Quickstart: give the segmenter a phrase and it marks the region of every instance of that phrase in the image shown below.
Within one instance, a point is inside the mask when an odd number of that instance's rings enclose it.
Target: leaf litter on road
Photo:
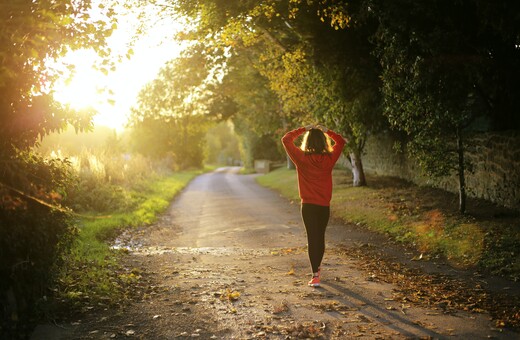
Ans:
[[[366,247],[353,247],[339,246],[336,251],[357,259],[359,267],[368,273],[370,281],[381,281],[393,284],[395,286],[392,298],[395,302],[399,302],[406,308],[400,308],[404,314],[409,302],[433,308],[443,314],[449,314],[458,311],[466,311],[476,313],[488,312],[492,317],[497,328],[510,327],[514,329],[520,329],[520,297],[517,296],[488,292],[478,283],[472,283],[453,278],[444,274],[433,274],[425,273],[418,269],[408,267],[400,263],[386,259],[372,251],[367,251]]]

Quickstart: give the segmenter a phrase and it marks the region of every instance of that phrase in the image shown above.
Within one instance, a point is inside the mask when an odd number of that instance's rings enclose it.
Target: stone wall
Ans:
[[[472,137],[465,155],[473,165],[473,172],[466,172],[466,185],[468,197],[482,198],[503,206],[520,211],[520,131],[499,133],[481,133]],[[458,193],[458,179],[456,175],[436,180],[420,176],[421,171],[415,162],[402,153],[397,153],[393,150],[394,140],[390,134],[381,134],[376,136],[370,136],[367,142],[362,160],[365,171],[373,174],[399,177],[413,182],[419,185],[427,185],[443,189],[452,192]]]

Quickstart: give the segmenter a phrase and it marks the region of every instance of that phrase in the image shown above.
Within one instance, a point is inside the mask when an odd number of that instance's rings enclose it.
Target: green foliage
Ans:
[[[376,2],[374,13],[380,23],[376,37],[377,53],[383,68],[381,77],[383,84],[382,89],[385,101],[385,113],[391,125],[407,134],[408,138],[407,149],[429,176],[446,176],[456,171],[459,177],[460,211],[465,211],[465,169],[468,165],[464,157],[466,133],[473,128],[473,124],[478,118],[498,124],[506,116],[511,118],[512,104],[518,106],[519,87],[510,83],[510,74],[519,75],[518,66],[520,62],[517,43],[500,28],[491,26],[490,22],[496,19],[497,12],[482,12],[488,6],[480,1],[452,2],[440,0],[431,2],[402,0],[398,2]],[[518,4],[504,3],[499,10],[507,27],[519,10]],[[518,119],[511,119],[507,128],[518,127]],[[504,92],[498,96],[497,89]]]
[[[462,35],[446,26],[451,23],[448,18],[443,22],[439,17],[444,8],[416,3],[413,3],[414,12],[398,23],[387,19],[380,28],[381,50],[380,55],[384,67],[383,78],[386,109],[386,113],[391,124],[407,132],[410,137],[409,150],[420,162],[429,174],[442,176],[457,168],[455,141],[457,131],[467,125],[474,110],[469,99],[474,95],[473,85],[476,79],[472,79],[476,65],[469,64],[465,61],[449,60],[442,56],[444,53],[458,54],[457,45],[462,44]],[[451,32],[451,37],[440,32]],[[405,10],[400,6],[397,10]],[[421,18],[419,23],[416,18]]]
[[[505,32],[489,24],[498,13],[481,11],[488,6],[479,1],[469,1],[465,3],[400,1],[399,3],[380,3],[376,12],[381,23],[378,34],[378,51],[383,67],[382,79],[387,115],[391,124],[407,132],[411,138],[411,148],[425,166],[426,170],[435,175],[443,175],[458,162],[449,157],[456,130],[468,128],[475,118],[483,115],[491,117],[497,125],[512,109],[507,107],[518,97],[518,86],[511,86],[503,68],[517,74],[520,58],[513,56],[516,43],[504,37]],[[510,3],[500,9],[505,26],[511,22],[513,13],[518,13],[518,5]],[[498,87],[505,91],[501,96],[496,93]],[[437,150],[434,156],[429,153],[430,149]],[[519,120],[511,119],[509,124]]]
[[[80,155],[71,157],[71,162],[77,174],[76,184],[68,188],[66,203],[77,212],[116,212],[125,211],[132,207],[133,201],[126,189],[138,189],[142,183],[157,175],[160,164],[149,160],[139,155],[122,154],[113,154],[102,152],[95,153],[84,151]]]
[[[231,123],[227,121],[224,121],[209,129],[206,135],[206,156],[205,163],[224,165],[232,165],[236,161],[240,161],[241,157],[240,153],[239,140],[234,132],[234,128]]]
[[[139,93],[138,106],[132,110],[131,124],[135,150],[147,156],[158,158],[171,157],[178,168],[201,167],[204,156],[204,138],[207,128],[207,122],[204,118],[205,109],[197,100],[204,88],[204,81],[207,77],[209,71],[205,69],[204,58],[195,53],[172,61],[165,65],[156,79],[150,83]]]
[[[286,21],[291,29],[282,33],[294,39],[284,39],[284,49],[274,54],[264,56],[265,61],[261,67],[270,81],[271,85],[282,100],[285,112],[308,112],[313,119],[320,121],[340,132],[350,140],[349,148],[362,151],[367,132],[374,132],[385,125],[381,113],[379,87],[380,87],[378,62],[371,53],[373,48],[368,39],[375,30],[375,26],[365,19],[362,11],[353,6],[332,2],[295,2],[290,5],[288,19],[283,13],[276,20],[282,20],[280,24],[275,23],[275,19],[271,19],[273,25],[278,28]],[[272,32],[281,40],[283,36],[279,29]],[[355,16],[355,24],[348,23]],[[268,52],[270,47],[264,47]],[[282,57],[276,59],[276,54]]]
[[[68,165],[58,160],[46,160],[27,151],[42,137],[53,131],[59,131],[69,124],[80,130],[90,128],[92,112],[75,112],[55,102],[49,89],[60,73],[49,67],[52,61],[64,55],[67,51],[86,47],[92,48],[105,59],[110,54],[104,42],[114,27],[112,10],[100,6],[100,20],[93,20],[89,15],[90,1],[14,0],[0,3],[0,93],[0,212],[0,249],[2,281],[0,285],[1,321],[0,331],[2,338],[25,337],[30,329],[35,311],[34,304],[45,293],[44,289],[53,275],[53,264],[67,248],[75,229],[70,219],[68,210],[59,206],[70,176]]]
[[[284,117],[280,115],[279,101],[274,92],[269,89],[267,81],[244,55],[235,55],[226,60],[227,70],[221,82],[209,88],[210,92],[207,97],[210,102],[210,116],[215,117],[229,117],[234,125],[236,133],[240,136],[242,157],[246,167],[252,167],[254,159],[266,158],[274,160],[279,159],[282,155],[275,145],[279,143],[279,128],[283,123]],[[258,144],[263,141],[263,145]]]
[[[244,143],[265,133],[318,120],[346,136],[353,167],[362,172],[361,156],[367,135],[392,127],[406,133],[410,140],[406,148],[418,161],[429,176],[443,176],[455,170],[459,172],[461,196],[464,189],[464,140],[466,131],[475,128],[477,120],[488,122],[494,127],[518,127],[518,115],[514,115],[520,96],[515,81],[519,77],[518,38],[518,3],[503,1],[493,4],[478,0],[454,3],[446,0],[426,1],[401,0],[392,2],[376,0],[328,1],[236,1],[230,3],[214,0],[178,1],[172,7],[175,12],[197,19],[197,24],[186,38],[205,44],[208,65],[222,69],[224,78],[212,91],[213,109],[219,116],[233,117],[236,127],[244,126]],[[259,99],[266,89],[275,100],[264,101],[271,104],[260,111],[249,93]],[[257,80],[254,86],[236,80],[247,78]],[[251,137],[251,129],[258,133]]]
[[[369,39],[376,29],[375,22],[366,21],[366,7],[361,6],[359,1],[345,3],[334,1],[236,1],[230,4],[207,0],[192,2],[178,1],[173,7],[177,12],[197,19],[198,25],[188,38],[205,43],[208,59],[220,64],[225,78],[212,90],[213,109],[221,116],[232,116],[238,132],[244,140],[246,152],[252,152],[255,139],[270,135],[274,142],[289,127],[318,121],[343,134],[350,142],[348,146],[360,159],[367,134],[375,132],[386,125],[382,116],[380,89],[380,66],[372,53],[373,47]],[[247,153],[246,165],[256,156]],[[353,162],[361,173],[360,162]],[[262,99],[263,106],[258,105],[258,99]]]
[[[8,337],[22,335],[31,330],[36,312],[33,307],[46,293],[46,288],[55,276],[55,266],[60,264],[60,256],[69,248],[76,230],[69,210],[61,207],[60,202],[65,189],[69,182],[70,166],[66,163],[56,160],[46,160],[36,154],[28,153],[19,153],[15,158],[2,162],[4,169],[8,168],[0,184],[0,274],[2,278],[0,285],[1,318],[0,333]]]
[[[132,133],[132,142],[134,150],[146,156],[151,157],[156,160],[169,158],[172,169],[184,169],[192,167],[201,168],[204,157],[204,145],[205,141],[204,136],[206,132],[208,123],[202,116],[184,116],[171,120],[165,117],[157,117],[157,119],[146,119],[133,125]]]
[[[273,161],[277,161],[283,159],[283,158],[278,147],[280,143],[277,139],[273,139],[270,135],[264,135],[257,138],[253,141],[252,148],[252,155],[254,155],[256,159],[265,159]]]
[[[122,187],[101,181],[100,181],[94,176],[90,175],[82,175],[77,186],[69,192],[68,199],[70,205],[75,211],[80,212],[94,211],[99,212],[118,211],[127,209],[131,201],[127,194]]]
[[[60,130],[69,122],[79,129],[90,127],[90,114],[82,115],[65,109],[52,100],[52,94],[48,92],[49,85],[59,76],[59,72],[48,67],[48,61],[63,56],[68,50],[89,47],[95,49],[100,55],[107,57],[109,52],[105,45],[105,38],[112,33],[112,12],[108,10],[101,10],[101,20],[94,21],[89,17],[90,1],[63,1],[58,6],[51,0],[34,1],[17,0],[2,4],[2,14],[0,18],[2,29],[0,36],[0,90],[3,94],[0,103],[0,148],[7,149],[12,145],[19,147],[31,147],[38,137],[50,132]]]

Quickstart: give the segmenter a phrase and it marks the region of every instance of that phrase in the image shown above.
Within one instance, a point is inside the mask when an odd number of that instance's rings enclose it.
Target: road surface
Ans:
[[[298,202],[292,203],[275,193],[256,184],[254,175],[238,175],[238,168],[231,167],[202,175],[193,180],[177,198],[158,224],[127,236],[123,243],[130,249],[127,266],[134,266],[151,277],[149,291],[122,312],[109,311],[80,321],[66,336],[86,339],[132,337],[147,339],[182,339],[187,338],[222,339],[288,339],[311,338],[336,339],[384,339],[459,338],[463,339],[510,338],[518,335],[505,331],[501,332],[494,328],[488,315],[462,312],[447,315],[438,309],[399,302],[394,298],[395,286],[375,280],[361,267],[358,259],[341,250],[343,245],[361,242],[378,244],[377,236],[349,229],[344,225],[331,223],[327,231],[327,248],[322,268],[323,276],[321,288],[307,287],[310,270],[307,257],[305,232],[301,222]]]

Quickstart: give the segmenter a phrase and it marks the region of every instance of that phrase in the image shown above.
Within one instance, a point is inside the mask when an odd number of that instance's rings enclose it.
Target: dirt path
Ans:
[[[328,243],[323,266],[323,281],[321,289],[306,287],[309,274],[305,235],[299,214],[299,207],[256,184],[253,176],[236,175],[238,168],[223,168],[195,179],[174,202],[167,213],[157,225],[126,234],[122,238],[122,244],[130,249],[126,265],[145,279],[136,282],[136,290],[142,290],[142,298],[123,310],[106,310],[84,318],[64,327],[39,327],[33,339],[45,338],[51,334],[53,339],[101,339],[120,338],[159,339],[192,338],[215,339],[287,339],[310,338],[343,339],[354,338],[377,339],[428,338],[516,338],[519,334],[495,329],[488,314],[446,310],[437,305],[428,307],[396,299],[396,286],[379,280],[363,267],[362,260],[348,249],[383,248],[394,256],[404,255],[401,250],[380,237],[333,222],[327,232]],[[428,264],[439,270],[440,265]],[[423,262],[414,264],[423,267]]]

